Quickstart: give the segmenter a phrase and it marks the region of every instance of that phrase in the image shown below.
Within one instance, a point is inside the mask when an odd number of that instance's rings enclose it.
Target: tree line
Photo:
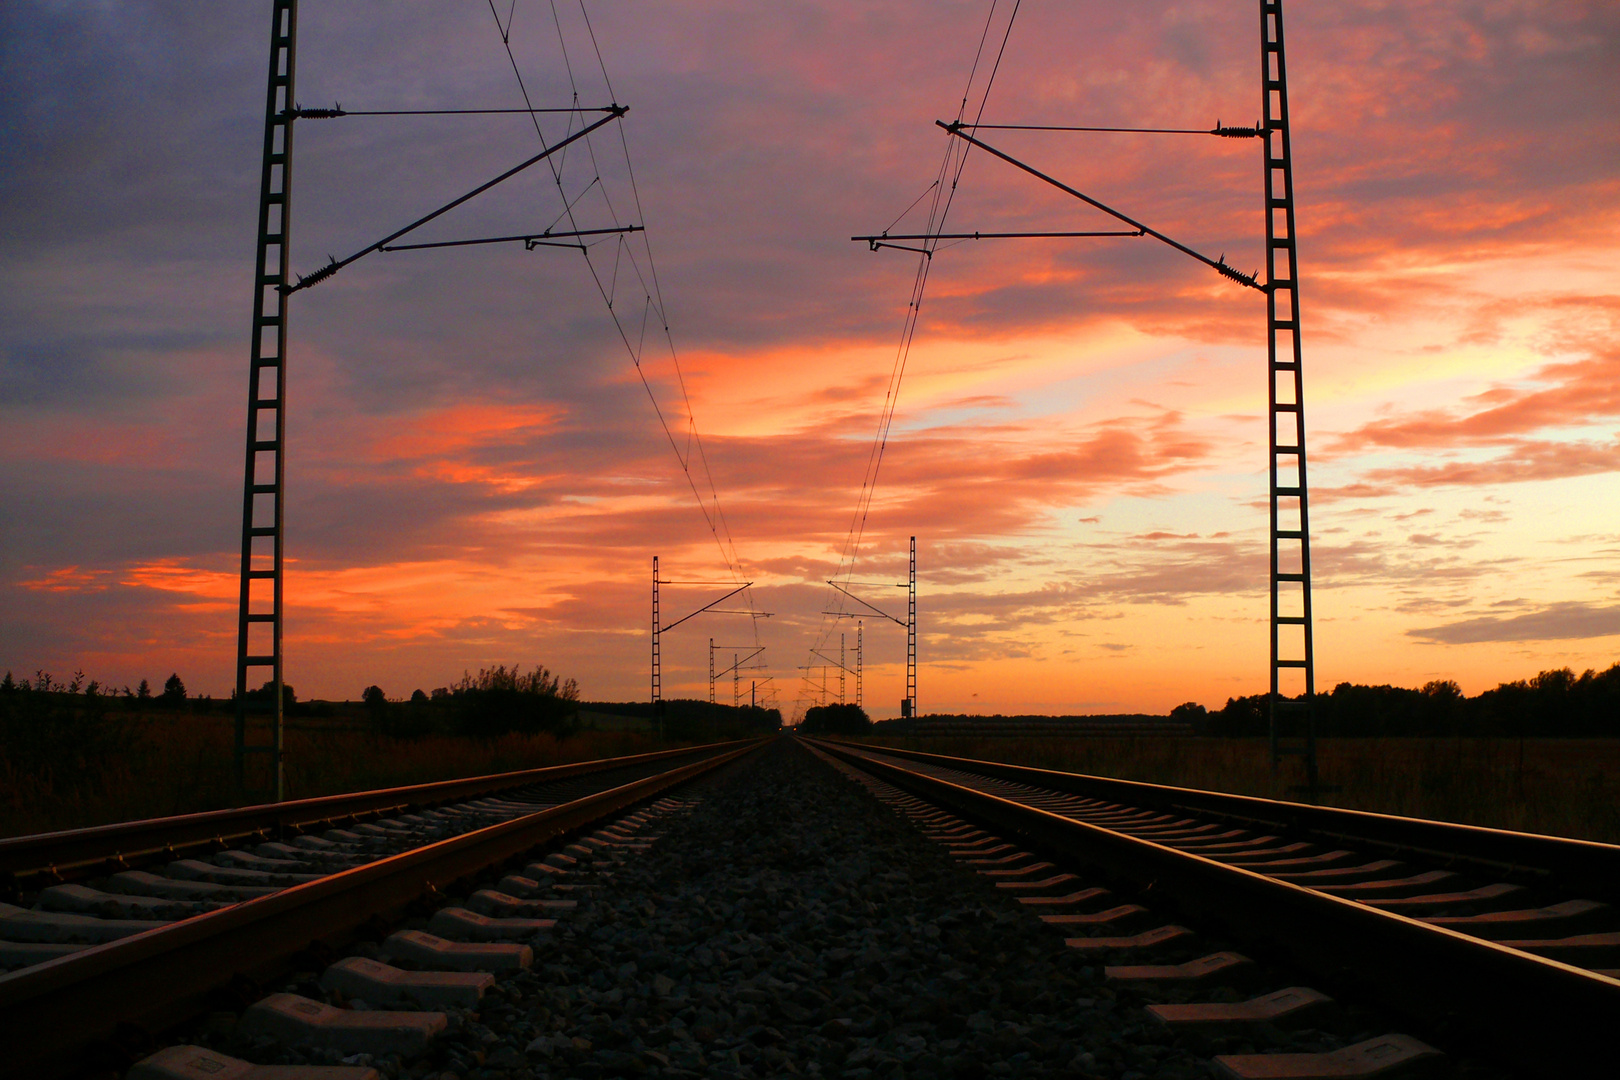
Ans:
[[[1324,736],[1620,737],[1620,662],[1603,671],[1588,670],[1578,676],[1569,668],[1544,671],[1532,678],[1506,682],[1472,697],[1464,695],[1455,680],[1435,680],[1418,688],[1340,683],[1329,693],[1316,695],[1313,709],[1317,734]],[[1269,729],[1269,699],[1266,693],[1229,698],[1223,707],[1213,711],[1191,701],[1172,710],[1171,718],[1192,723],[1199,732],[1217,736],[1265,735]]]
[[[154,703],[166,706],[178,707],[188,700],[188,691],[177,673],[172,673],[165,682],[161,694],[154,698],[150,683],[144,677],[134,689],[127,684],[121,688],[105,686],[97,680],[87,678],[82,670],[76,670],[67,682],[58,681],[50,673],[37,669],[32,679],[25,676],[19,681],[8,668],[0,682],[0,694],[33,692],[75,695],[82,695],[88,699],[119,700],[135,705],[139,703]]]

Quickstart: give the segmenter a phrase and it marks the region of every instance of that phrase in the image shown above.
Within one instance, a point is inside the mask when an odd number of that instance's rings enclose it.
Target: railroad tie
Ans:
[[[447,906],[436,911],[429,921],[429,929],[454,940],[483,942],[525,940],[554,928],[555,920],[545,919],[484,916],[459,906]]]
[[[108,893],[79,884],[64,884],[50,887],[40,892],[37,904],[38,910],[79,913],[109,919],[146,919],[164,921],[182,919],[227,905],[218,901],[184,900]]]
[[[388,1005],[402,1002],[427,1007],[455,1006],[470,1009],[476,1008],[487,990],[496,983],[493,975],[482,972],[445,971],[407,971],[374,960],[352,956],[338,960],[327,968],[319,981],[323,990],[337,992],[350,1001],[359,999],[369,1005]]]
[[[247,1037],[266,1035],[288,1045],[336,1049],[346,1055],[359,1054],[415,1056],[426,1050],[435,1038],[446,1030],[448,1023],[445,1013],[372,1010],[344,1010],[295,994],[277,992],[246,1008],[238,1025],[238,1032]]]
[[[1436,1072],[1444,1065],[1444,1054],[1413,1038],[1397,1034],[1369,1040],[1339,1050],[1323,1053],[1300,1053],[1225,1055],[1214,1058],[1218,1074],[1231,1080],[1357,1080],[1367,1078],[1417,1077]]]
[[[131,919],[106,919],[80,914],[31,910],[0,902],[0,939],[20,943],[57,944],[99,944],[113,941],[167,925],[167,920]]]
[[[496,891],[517,897],[530,898],[544,889],[541,882],[533,878],[514,874],[508,874],[497,883]]]
[[[533,880],[543,887],[549,882],[567,877],[571,871],[566,867],[553,864],[548,856],[547,861],[531,863],[524,867],[522,874],[522,879]]]
[[[1274,869],[1281,870],[1294,867],[1309,868],[1342,861],[1354,857],[1353,852],[1337,850],[1310,855],[1306,854],[1316,846],[1305,842],[1298,842],[1278,848],[1252,852],[1236,855],[1219,855],[1210,857],[1233,866],[1264,872]]]
[[[207,1048],[191,1045],[181,1045],[166,1048],[136,1063],[126,1075],[125,1080],[380,1080],[381,1074],[372,1068],[353,1066],[261,1066],[228,1056]]]
[[[341,852],[343,849],[343,845],[306,833],[293,838],[290,846],[303,850],[310,851]]]
[[[317,869],[313,867],[306,857],[295,858],[269,857],[245,851],[232,849],[217,853],[213,858],[215,865],[268,872],[274,874],[305,874]]]
[[[329,849],[310,849],[283,843],[273,842],[257,845],[252,854],[270,859],[295,860],[302,865],[313,864],[330,872],[374,860],[373,855],[335,850],[335,845]]]
[[[1426,894],[1412,897],[1389,899],[1378,899],[1362,901],[1369,906],[1399,913],[1434,912],[1442,909],[1457,912],[1461,909],[1471,909],[1514,897],[1525,891],[1523,886],[1509,883],[1496,883],[1471,890],[1445,893]]]
[[[1073,882],[1080,882],[1078,876],[1071,873],[1061,873],[1036,881],[1023,882],[1017,881],[996,881],[996,888],[1014,890],[1027,890],[1031,891],[1055,888]]]
[[[1020,896],[1016,898],[1020,904],[1044,907],[1071,906],[1109,898],[1112,894],[1108,889],[1100,887],[1090,887],[1058,896]]]
[[[1025,851],[1015,851],[1014,853],[995,858],[972,858],[963,860],[963,865],[974,867],[1002,867],[1009,866],[1030,858],[1034,857],[1032,853]],[[1014,845],[1004,845],[1005,848],[1010,848]],[[997,847],[997,851],[1004,849]]]
[[[1044,861],[1031,864],[1027,867],[1004,869],[981,869],[976,872],[988,877],[1011,878],[1021,877],[1055,868],[1054,864]]]
[[[1377,860],[1359,865],[1310,870],[1277,872],[1267,871],[1268,875],[1278,879],[1312,887],[1322,884],[1339,884],[1367,880],[1374,880],[1392,873],[1399,873],[1408,869],[1403,863],[1393,860]]]
[[[209,882],[180,880],[143,871],[122,871],[109,878],[105,884],[106,891],[138,896],[159,897],[180,900],[213,900],[233,902],[270,894],[281,890],[278,886],[232,885]]]
[[[1588,900],[1571,900],[1541,908],[1492,912],[1470,915],[1421,917],[1422,922],[1487,938],[1517,937],[1527,932],[1551,933],[1590,930],[1597,924],[1611,921],[1612,910],[1607,904]]]
[[[1213,1035],[1263,1023],[1293,1027],[1308,1021],[1314,1022],[1322,1011],[1334,1003],[1331,998],[1311,988],[1291,987],[1241,1002],[1219,1002],[1176,1004],[1154,1004],[1147,1006],[1147,1011],[1156,1021],[1177,1032],[1185,1031]]]
[[[0,971],[27,967],[52,960],[91,947],[87,944],[32,942],[23,942],[0,940]]]
[[[210,882],[216,884],[258,886],[286,886],[314,880],[323,875],[316,874],[271,872],[212,864],[193,859],[181,859],[167,865],[164,869],[164,875],[181,880]]]
[[[1195,819],[1183,818],[1168,825],[1151,827],[1133,831],[1133,835],[1159,837],[1193,837],[1206,835],[1222,827],[1215,823],[1198,823]]]
[[[1238,857],[1246,857],[1255,853],[1252,849],[1258,849],[1280,842],[1281,838],[1274,835],[1262,835],[1216,843],[1199,842],[1167,845],[1177,849],[1216,858],[1218,852],[1236,852]],[[1242,835],[1245,830],[1233,830],[1234,834]]]
[[[1194,985],[1207,982],[1240,980],[1245,982],[1252,977],[1256,969],[1252,960],[1236,952],[1219,952],[1176,965],[1137,965],[1105,966],[1104,971],[1105,980],[1133,986]]]
[[[1148,951],[1181,942],[1194,936],[1192,931],[1185,927],[1177,925],[1168,925],[1128,936],[1089,937],[1065,938],[1065,947],[1085,952],[1127,951]]]
[[[523,899],[500,891],[484,889],[475,892],[467,899],[467,908],[481,915],[493,917],[531,917],[543,911],[573,910],[577,907],[578,901],[570,899]]]
[[[497,972],[518,971],[530,968],[533,963],[533,950],[526,944],[500,943],[470,943],[450,941],[422,931],[399,931],[392,934],[383,942],[380,952],[382,958],[406,960],[414,964],[439,970]]]
[[[1550,959],[1577,966],[1592,967],[1602,973],[1620,963],[1620,932],[1598,932],[1551,939],[1520,939],[1498,940],[1498,944],[1504,947],[1517,949]]]
[[[1151,914],[1147,908],[1136,904],[1123,904],[1100,911],[1089,913],[1073,913],[1045,914],[1038,916],[1045,924],[1063,927],[1068,926],[1100,926],[1140,919],[1143,916]]]
[[[1390,879],[1348,884],[1317,886],[1318,891],[1351,899],[1364,900],[1415,895],[1458,880],[1458,875],[1453,871],[1437,870],[1417,874],[1404,878]]]

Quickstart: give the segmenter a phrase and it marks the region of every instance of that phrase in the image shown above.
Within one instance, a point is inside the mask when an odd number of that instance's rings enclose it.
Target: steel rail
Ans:
[[[1153,810],[1194,812],[1310,838],[1354,842],[1387,854],[1411,853],[1450,868],[1471,864],[1490,874],[1521,878],[1533,884],[1554,884],[1571,892],[1620,903],[1620,846],[1562,837],[1139,782],[859,743],[861,749],[1081,796],[1101,798]]]
[[[1530,1075],[1562,1078],[1586,1074],[1593,1062],[1613,1059],[1612,1030],[1600,1017],[1620,1015],[1620,981],[1455,932],[1029,806],[871,757],[848,743],[813,740],[820,748],[913,794],[1020,839],[1032,848],[1131,882],[1150,891],[1162,915],[1172,908],[1209,930],[1269,949],[1283,962],[1312,973],[1328,990],[1365,998],[1371,990],[1382,1005],[1448,1035],[1490,1045]]]
[[[0,1063],[0,1076],[54,1076],[81,1071],[95,1048],[132,1024],[145,1033],[159,1033],[203,1013],[221,989],[243,977],[257,983],[286,971],[291,960],[317,942],[334,948],[372,919],[398,916],[413,900],[442,892],[442,886],[516,856],[728,763],[764,745],[763,739],[720,745],[721,753],[652,776],[280,891],[0,977],[0,1045],[8,1048]]]
[[[145,862],[182,858],[186,849],[230,846],[232,841],[294,833],[305,827],[481,796],[533,783],[560,780],[618,768],[636,766],[736,745],[720,743],[466,778],[242,807],[0,839],[0,880],[12,889],[28,885],[35,878],[53,882],[135,867]]]

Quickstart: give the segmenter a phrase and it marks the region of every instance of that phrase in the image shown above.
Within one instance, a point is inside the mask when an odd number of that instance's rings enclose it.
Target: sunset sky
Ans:
[[[664,637],[665,696],[707,696],[707,643],[765,645],[763,677],[788,715],[814,698],[801,673],[819,639],[896,357],[917,256],[849,242],[894,222],[934,179],[986,21],[989,0],[839,4],[586,1],[602,67],[575,0],[516,0],[508,40],[535,106],[628,104],[629,115],[551,173],[541,165],[423,229],[423,242],[540,231],[573,199],[580,227],[645,222],[645,241],[575,251],[510,245],[374,255],[291,300],[286,677],[301,697],[355,698],[371,682],[398,698],[494,663],[547,664],[599,701],[646,698],[651,557],[670,579],[749,580],[760,618],[704,615]],[[1550,667],[1608,667],[1620,651],[1620,6],[1603,0],[1287,0],[1320,686],[1455,679],[1470,693]],[[178,672],[194,692],[224,695],[232,687],[247,351],[269,3],[10,3],[0,19],[0,668],[129,684]],[[907,537],[919,543],[919,705],[924,712],[1154,712],[1264,690],[1267,678],[1265,300],[1149,239],[968,241],[936,255],[853,579],[903,582]],[[985,122],[1205,128],[1259,119],[1259,15],[1253,0],[1062,4],[1023,2],[983,114]],[[529,119],[504,116],[299,120],[295,148],[292,265],[303,274],[370,243],[537,152]],[[299,101],[353,109],[513,107],[523,103],[501,36],[509,11],[468,2],[304,4],[299,31]],[[1261,143],[1199,136],[1000,132],[985,139],[1241,271],[1262,266]],[[953,231],[1111,229],[1106,217],[981,153],[969,157],[946,226]],[[895,715],[904,689],[904,631],[866,620],[866,704],[876,717]],[[687,397],[652,317],[639,376],[591,273],[598,273],[633,344],[640,341],[649,243]],[[738,561],[730,568],[680,466],[686,453],[701,493],[706,460]],[[666,623],[725,589],[667,589]],[[876,603],[903,614],[903,590],[865,588]],[[547,114],[540,127],[555,142],[568,119]]]

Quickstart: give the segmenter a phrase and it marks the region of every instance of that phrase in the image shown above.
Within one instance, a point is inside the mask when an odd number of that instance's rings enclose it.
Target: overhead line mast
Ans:
[[[917,680],[917,580],[916,537],[912,536],[909,543],[909,574],[907,583],[893,583],[891,587],[908,589],[906,620],[897,618],[849,590],[848,585],[889,587],[889,583],[862,582],[847,582],[842,584],[828,578],[825,583],[871,612],[905,629],[907,638],[906,694],[901,703],[902,717],[917,716],[916,684]],[[821,612],[836,618],[857,618],[856,668],[856,705],[862,704],[862,623],[856,614],[839,610]],[[840,669],[840,680],[846,670],[841,640],[840,661],[836,663],[813,647],[811,653]]]
[[[1302,359],[1292,163],[1281,0],[1261,0],[1262,87],[1264,102],[1264,130],[1270,470],[1271,677],[1269,726],[1274,770],[1286,753],[1300,755],[1305,769],[1307,794],[1314,800],[1319,787],[1314,718],[1315,679]],[[1302,676],[1302,695],[1288,696],[1282,684],[1284,671]]]
[[[578,241],[601,234],[641,232],[641,225],[561,232],[549,230],[514,236],[395,246],[394,241],[547,158],[605,124],[624,117],[627,107],[615,104],[599,108],[345,111],[341,108],[302,109],[295,95],[297,0],[273,0],[256,246],[240,556],[238,626],[235,684],[234,774],[239,793],[248,788],[248,756],[269,753],[275,801],[285,798],[284,540],[288,305],[291,294],[310,287],[372,252],[522,241],[528,250],[551,246],[583,247],[582,243],[558,243],[563,238]],[[289,269],[293,132],[296,119],[330,119],[353,115],[404,115],[496,113],[514,111],[606,114],[496,177],[341,261],[334,260],[295,281]],[[268,703],[250,702],[250,670],[269,668]],[[249,743],[248,720],[255,713],[270,720],[271,740],[267,743]]]
[[[280,802],[285,792],[284,751],[283,586],[284,550],[283,531],[287,310],[289,266],[290,204],[297,10],[297,0],[273,0],[271,39],[256,249],[242,530],[235,699],[235,772],[238,791],[246,787],[246,758],[249,753],[272,753],[275,799]],[[248,669],[271,668],[269,713],[273,722],[273,742],[252,746],[247,742]],[[253,610],[254,583],[267,582],[271,593],[269,610]],[[268,629],[269,641],[250,633],[255,626]]]
[[[1235,283],[1266,294],[1269,434],[1270,659],[1269,728],[1274,772],[1285,755],[1300,755],[1305,775],[1304,790],[1313,800],[1320,791],[1314,724],[1314,645],[1298,272],[1282,0],[1260,0],[1263,121],[1252,128],[1217,124],[1211,129],[992,124],[935,121],[952,137],[979,148],[1133,228],[1131,232],[1054,233],[1050,232],[875,234],[851,237],[876,251],[886,247],[919,252],[930,260],[940,240],[1054,237],[1151,237],[1206,265]],[[1244,274],[1226,263],[1223,255],[1213,259],[977,138],[985,130],[1202,134],[1231,139],[1262,138],[1263,149],[1265,233],[1265,273]],[[920,241],[924,247],[908,247],[894,240]],[[914,620],[907,649],[914,653]],[[908,675],[908,698],[915,699]]]

